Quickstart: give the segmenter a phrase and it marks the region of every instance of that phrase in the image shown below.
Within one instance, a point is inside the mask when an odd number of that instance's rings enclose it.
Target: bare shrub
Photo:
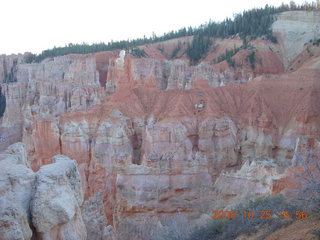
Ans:
[[[156,222],[150,219],[146,219],[140,222],[136,222],[128,221],[124,222],[118,227],[116,236],[118,240],[186,240],[190,236],[193,231],[192,227],[191,227],[187,218],[181,214],[177,214],[176,216],[172,217],[168,217],[163,219]]]
[[[309,150],[303,154],[296,151],[294,158],[296,166],[302,166],[302,171],[294,174],[297,182],[301,185],[296,189],[291,192],[292,196],[306,206],[310,206],[309,207],[310,212],[320,215],[320,154],[320,150]]]
[[[193,230],[193,227],[191,227],[189,222],[187,218],[181,214],[176,215],[176,216],[162,220],[160,226],[159,224],[157,230],[152,236],[151,240],[184,240],[188,238],[191,234]]]
[[[156,228],[156,225],[147,221],[147,218],[146,220],[139,222],[137,222],[126,220],[120,224],[117,228],[116,234],[116,239],[119,240],[150,240],[151,237]]]

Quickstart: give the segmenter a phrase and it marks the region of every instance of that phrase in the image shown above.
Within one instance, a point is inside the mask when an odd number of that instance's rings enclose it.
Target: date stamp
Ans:
[[[265,211],[263,210],[258,212],[250,211],[246,211],[238,212],[234,210],[230,210],[232,211],[212,211],[212,219],[242,219],[240,218],[247,219],[256,219],[258,218],[262,220],[267,220],[272,218],[275,217],[282,219],[296,219],[296,220],[300,219],[304,219],[308,217],[308,215],[307,211],[289,211],[285,210],[281,211],[274,211],[276,212],[270,211]]]

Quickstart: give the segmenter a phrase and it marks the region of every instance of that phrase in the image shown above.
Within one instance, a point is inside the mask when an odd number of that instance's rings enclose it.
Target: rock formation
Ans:
[[[35,184],[35,173],[29,168],[25,158],[26,152],[23,145],[19,143],[14,144],[5,152],[0,154],[0,232],[0,240],[10,240],[14,239],[21,240],[27,240],[31,239],[33,233],[30,227],[30,214],[29,205],[33,195]]]
[[[77,170],[75,162],[61,155],[53,156],[53,164],[42,166],[36,174],[36,179],[35,192],[32,199],[31,206],[32,223],[36,230],[38,239],[42,239],[81,240],[87,239],[86,229],[82,218],[80,206],[83,204],[83,193],[80,179],[80,175]]]
[[[320,39],[319,27],[320,17],[318,13],[290,12],[280,14],[272,29],[279,40],[278,45],[262,39],[251,40],[252,50],[240,50],[234,57],[236,67],[229,67],[226,61],[214,65],[213,60],[226,50],[242,44],[242,39],[235,37],[231,39],[213,39],[215,48],[197,66],[190,66],[183,50],[192,37],[188,37],[140,47],[146,52],[147,56],[140,58],[119,51],[82,55],[70,55],[47,59],[40,63],[24,64],[22,56],[6,56],[1,58],[0,79],[2,91],[6,98],[6,110],[0,124],[0,149],[4,150],[12,143],[22,141],[26,144],[29,160],[24,155],[19,161],[30,165],[36,174],[23,165],[23,179],[29,177],[30,193],[24,194],[33,198],[32,214],[27,213],[10,225],[20,229],[21,236],[29,237],[31,232],[26,221],[31,215],[38,238],[85,239],[84,224],[91,239],[105,239],[109,233],[108,221],[115,229],[125,222],[155,222],[179,212],[190,219],[195,219],[210,213],[215,208],[230,205],[249,195],[256,196],[281,192],[288,187],[288,169],[296,166],[295,153],[302,150],[297,141],[316,142],[320,132],[320,105],[318,100],[320,95],[320,47],[312,44],[309,38]],[[74,162],[56,157],[56,162],[47,166],[55,154],[62,154],[76,160],[85,196],[82,195]],[[256,66],[252,69],[247,59],[249,51],[254,51],[257,59]],[[179,41],[182,45],[179,57],[172,59],[170,54]],[[12,81],[8,82],[4,76],[12,70]],[[53,201],[47,204],[43,199],[48,195]],[[41,210],[49,206],[51,212],[47,214]],[[307,145],[308,150],[316,148],[315,144]],[[12,153],[20,153],[16,148]]]
[[[80,175],[77,169],[77,165],[75,161],[61,155],[54,156],[52,164],[42,166],[39,171],[35,173],[30,169],[26,154],[25,144],[17,143],[8,148],[4,153],[0,153],[0,190],[1,194],[0,199],[0,240],[28,240],[32,239],[55,240],[72,240],[87,239],[87,231],[82,216],[82,210],[86,214],[94,204],[84,207],[83,200],[83,193]],[[110,227],[105,226],[105,236],[110,235]],[[89,211],[94,214],[96,209]],[[91,221],[96,218],[89,216]],[[106,239],[104,238],[90,238],[93,239]],[[103,220],[103,224],[108,223]]]

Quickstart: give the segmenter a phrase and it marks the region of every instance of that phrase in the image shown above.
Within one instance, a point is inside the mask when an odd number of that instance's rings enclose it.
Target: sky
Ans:
[[[158,35],[173,30],[177,30],[183,27],[198,26],[210,20],[220,21],[227,17],[231,17],[236,13],[256,7],[263,7],[267,4],[277,6],[291,1],[280,0],[191,0],[111,0],[1,0],[0,5],[1,10],[0,17],[0,54],[12,54],[28,52],[37,53],[49,48],[63,46],[69,43],[89,43],[108,42],[112,40],[123,40],[146,36],[151,36],[153,32]],[[306,1],[295,0],[298,5]]]

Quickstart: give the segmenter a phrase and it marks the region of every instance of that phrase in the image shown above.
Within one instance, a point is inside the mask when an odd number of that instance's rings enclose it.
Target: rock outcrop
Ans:
[[[304,49],[307,44],[312,43],[320,38],[320,30],[319,21],[320,15],[319,11],[291,11],[282,13],[277,16],[277,20],[272,27],[274,32],[278,35],[283,53],[283,62],[286,69],[292,62]]]
[[[0,153],[0,228],[0,240],[30,240],[33,234],[30,225],[30,218],[31,216],[29,208],[34,191],[35,183],[35,174],[31,169],[27,167],[25,157],[26,151],[20,151],[24,149],[24,145],[20,144],[15,144],[9,148],[7,152]]]
[[[102,191],[100,191],[95,193],[92,197],[85,201],[82,207],[82,212],[83,220],[85,224],[87,231],[88,239],[93,240],[114,240],[113,235],[112,226],[108,225],[108,221],[105,215],[104,203],[103,200],[102,195]]]
[[[76,167],[76,162],[69,159],[62,155],[53,156],[53,164],[42,166],[36,174],[36,179],[35,192],[32,199],[31,207],[32,223],[36,230],[38,239],[43,240],[51,239],[72,240],[83,240],[87,239],[86,227],[83,222],[80,206],[83,204],[83,193],[80,179],[80,175]]]
[[[26,154],[25,144],[17,143],[8,148],[4,153],[0,153],[0,240],[28,240],[32,239],[55,240],[72,240],[87,239],[86,227],[83,221],[82,216],[81,208],[83,204],[83,193],[80,175],[78,171],[76,162],[64,156],[60,155],[53,157],[53,163],[48,165],[42,166],[38,172],[34,173],[29,166]],[[88,208],[92,205],[89,204]]]

